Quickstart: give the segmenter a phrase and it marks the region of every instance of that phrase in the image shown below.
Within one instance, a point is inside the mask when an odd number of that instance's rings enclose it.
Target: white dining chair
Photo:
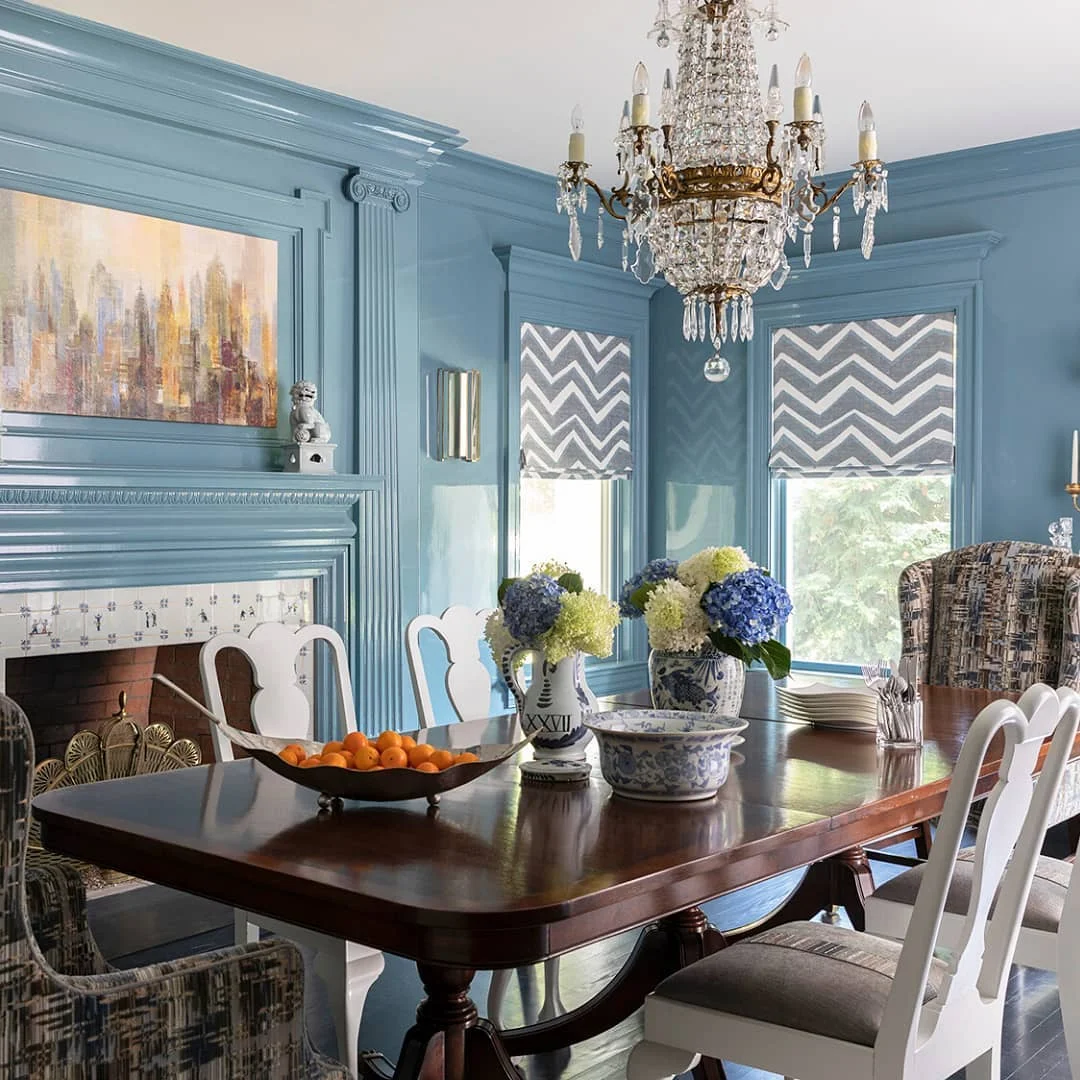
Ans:
[[[439,616],[424,614],[411,619],[406,629],[406,652],[421,727],[431,727],[437,723],[422,653],[421,633],[428,629],[440,639],[445,649],[447,664],[444,683],[448,699],[460,721],[485,718],[491,715],[492,674],[481,659],[480,644],[491,609],[473,610],[460,604],[448,608]],[[538,1020],[547,1020],[566,1012],[559,993],[560,959],[556,957],[544,962],[544,997]],[[492,971],[487,1006],[488,1019],[498,1028],[512,969]]]
[[[200,651],[199,663],[204,694],[209,710],[220,716],[226,716],[216,661],[222,649],[234,648],[244,654],[251,666],[255,690],[251,703],[251,719],[255,732],[265,736],[314,740],[314,715],[309,699],[300,687],[296,667],[302,649],[311,648],[321,639],[330,647],[339,715],[347,732],[356,730],[355,708],[346,648],[339,634],[331,627],[313,623],[298,629],[281,623],[270,622],[257,625],[249,634],[227,633],[210,638]],[[385,966],[381,951],[238,908],[235,912],[235,931],[237,944],[259,941],[260,928],[314,950],[314,974],[324,982],[338,1043],[338,1056],[346,1060],[354,1077],[357,1073],[359,1029],[363,1007],[369,990]],[[210,727],[218,762],[233,761],[232,745],[216,725]]]
[[[941,822],[903,944],[847,928],[817,923],[794,923],[772,929],[690,965],[666,980],[645,1000],[645,1039],[634,1048],[628,1064],[627,1080],[665,1080],[694,1067],[702,1055],[726,1059],[801,1080],[833,1080],[838,1076],[876,1080],[943,1080],[965,1067],[968,1080],[999,1080],[1004,993],[1017,937],[1053,801],[1076,735],[1080,706],[1038,683],[1016,703],[1000,700],[983,709],[970,727],[952,776]],[[1005,740],[1002,762],[978,829],[971,896],[961,933],[946,960],[935,955],[945,903],[972,798],[986,752],[999,731]],[[1044,738],[1054,737],[1033,794],[1032,778]],[[987,921],[996,894],[994,919]]]
[[[1060,957],[1057,963],[1057,973],[1061,1014],[1066,1044],[1072,1075],[1080,1076],[1080,961],[1080,878],[1078,874],[1066,893],[1057,941]]]
[[[1057,939],[1072,875],[1072,862],[1040,855],[1019,931],[1013,963],[1050,971],[1058,971],[1059,944]],[[905,871],[877,887],[865,904],[865,930],[876,935],[901,940],[905,937],[915,901],[925,874],[924,864]],[[960,938],[971,893],[975,860],[973,847],[960,850],[946,898],[939,938],[940,945],[952,948]],[[1075,814],[1077,793],[1059,789],[1050,814],[1050,825],[1070,820]],[[1080,694],[1068,687],[1060,687],[1057,692],[1061,701],[1080,703]]]

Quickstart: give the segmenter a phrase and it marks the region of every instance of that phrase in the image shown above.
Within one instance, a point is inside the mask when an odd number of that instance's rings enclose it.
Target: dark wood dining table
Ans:
[[[448,1080],[520,1080],[510,1058],[569,1046],[609,1029],[633,1012],[660,980],[680,967],[764,927],[843,904],[858,927],[863,899],[872,886],[865,845],[940,813],[954,764],[972,719],[996,695],[983,691],[926,687],[924,747],[917,751],[879,750],[872,735],[783,721],[768,681],[751,672],[743,712],[750,721],[727,781],[715,799],[697,803],[648,803],[615,796],[595,768],[591,782],[577,787],[523,782],[513,761],[444,796],[436,812],[420,801],[394,804],[352,803],[339,813],[318,810],[316,793],[298,787],[250,759],[53,791],[33,802],[45,845],[64,854],[403,956],[416,962],[426,993],[393,1072],[374,1055],[363,1055],[362,1077],[416,1080],[438,1055]],[[622,972],[595,999],[553,1020],[501,1033],[479,1015],[468,991],[476,970],[524,966],[636,927],[644,928]],[[805,867],[804,879],[780,909],[749,927],[711,927],[700,904],[779,873]],[[507,742],[516,724],[511,716],[433,730],[432,741]],[[985,762],[981,791],[989,790],[1002,750],[998,739]],[[647,694],[609,698],[606,708],[647,704]],[[720,1063],[705,1060],[695,1072],[699,1079],[722,1076]]]

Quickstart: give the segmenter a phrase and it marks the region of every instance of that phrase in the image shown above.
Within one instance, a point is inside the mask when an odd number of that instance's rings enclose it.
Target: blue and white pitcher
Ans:
[[[516,701],[521,726],[525,736],[539,731],[533,743],[536,759],[583,759],[585,746],[594,736],[583,724],[584,717],[598,710],[597,699],[585,682],[584,656],[580,651],[554,665],[548,663],[542,651],[519,646],[505,650],[500,662],[501,673]],[[520,669],[515,667],[515,662],[522,653],[533,653],[533,680],[527,688],[522,683]]]

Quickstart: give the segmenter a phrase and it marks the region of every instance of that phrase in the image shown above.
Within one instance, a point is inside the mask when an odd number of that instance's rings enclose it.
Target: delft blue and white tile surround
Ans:
[[[314,581],[309,578],[133,588],[8,592],[0,593],[0,662],[10,658],[66,652],[87,652],[168,644],[201,643],[221,632],[247,633],[260,622],[279,621],[300,627],[313,621]],[[0,687],[4,679],[0,668]]]

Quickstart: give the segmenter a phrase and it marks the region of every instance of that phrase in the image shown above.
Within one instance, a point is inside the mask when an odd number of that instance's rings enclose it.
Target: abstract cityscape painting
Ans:
[[[8,411],[271,427],[277,425],[277,241],[17,191],[0,189],[0,406]]]

